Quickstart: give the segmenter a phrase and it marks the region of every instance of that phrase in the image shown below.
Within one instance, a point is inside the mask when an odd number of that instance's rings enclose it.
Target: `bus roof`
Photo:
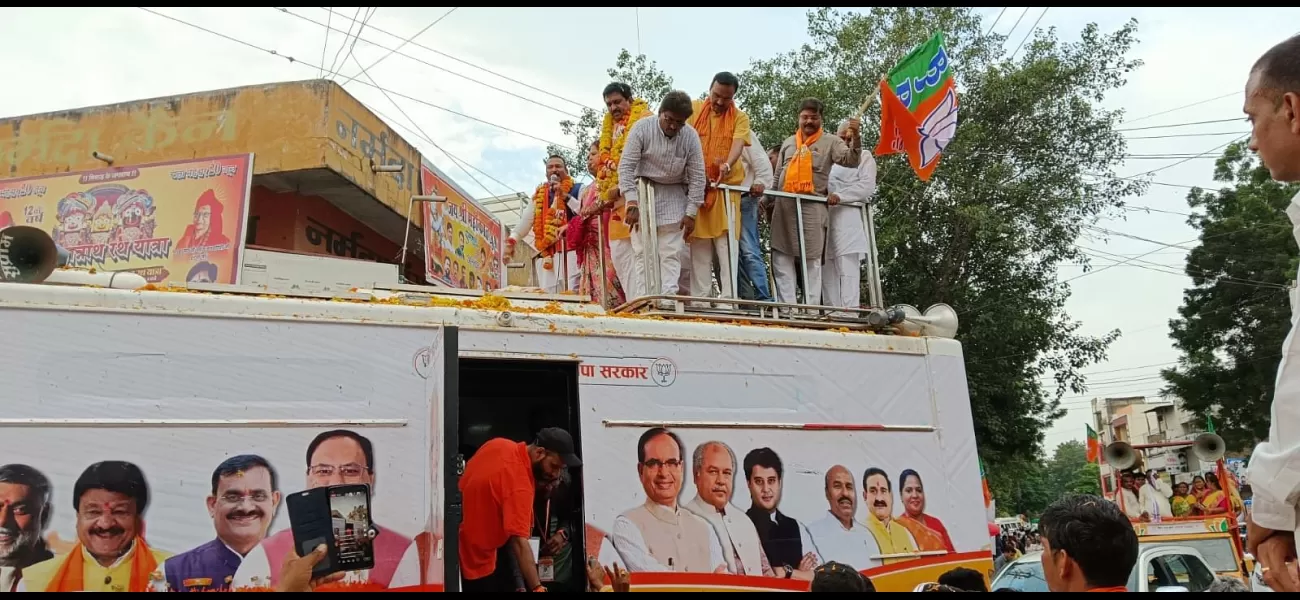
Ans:
[[[522,294],[467,296],[434,294],[416,296],[356,290],[352,293],[333,297],[291,297],[271,294],[198,292],[180,289],[162,290],[124,290],[90,287],[0,283],[0,307],[22,309],[136,313],[144,311],[168,314],[304,320],[346,323],[411,326],[453,325],[465,330],[500,330],[563,335],[657,338],[667,341],[688,341],[821,348],[844,351],[961,356],[961,345],[953,339],[874,334],[869,332],[716,322],[703,319],[667,319],[625,314],[607,315],[596,304],[557,301],[552,297]]]

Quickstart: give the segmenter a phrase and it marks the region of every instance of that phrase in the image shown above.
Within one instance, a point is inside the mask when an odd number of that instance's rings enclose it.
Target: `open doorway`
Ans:
[[[580,457],[582,446],[578,401],[578,364],[574,362],[462,358],[459,362],[459,398],[457,412],[458,453],[463,461],[468,461],[482,444],[493,438],[503,437],[520,442],[531,442],[542,428],[559,427],[571,433]],[[564,486],[557,491],[549,504],[544,500],[535,503],[535,530],[545,523],[549,535],[553,535],[557,526],[564,526],[568,538],[568,555],[558,554],[552,560],[559,581],[546,584],[553,591],[584,591],[586,586],[583,484],[581,469],[570,469]]]

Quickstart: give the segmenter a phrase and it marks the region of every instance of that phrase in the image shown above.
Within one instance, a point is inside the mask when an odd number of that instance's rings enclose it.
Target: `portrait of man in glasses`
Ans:
[[[708,572],[728,572],[721,545],[709,522],[680,506],[678,500],[685,479],[684,446],[676,434],[664,428],[654,428],[646,431],[638,440],[637,455],[637,471],[646,496],[644,503],[621,514],[616,518],[611,535],[615,549],[629,571]]]
[[[350,430],[334,430],[318,434],[308,446],[306,453],[306,483],[308,489],[348,484],[363,484],[370,487],[372,500],[376,495],[375,449],[368,438]],[[415,582],[420,581],[420,563],[418,551],[412,540],[375,522],[377,534],[372,541],[375,549],[375,567],[371,570],[348,572],[346,581],[371,583],[389,587],[394,581]],[[282,565],[294,550],[292,530],[286,527],[265,540],[245,557],[234,577],[234,588],[251,587],[273,587],[277,584]]]

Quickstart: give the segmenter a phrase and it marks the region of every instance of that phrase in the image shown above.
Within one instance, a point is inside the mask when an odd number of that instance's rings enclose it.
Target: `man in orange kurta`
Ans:
[[[720,72],[712,79],[707,98],[693,102],[694,114],[692,125],[701,139],[708,182],[739,186],[745,179],[744,165],[739,160],[744,147],[749,144],[750,120],[748,115],[735,106],[734,97],[740,86],[738,78],[730,72]],[[715,259],[720,290],[723,297],[733,297],[730,241],[739,228],[739,193],[730,193],[732,222],[727,221],[728,210],[722,190],[710,188],[697,218],[693,237],[690,241],[691,265],[690,296],[705,297],[711,294]]]

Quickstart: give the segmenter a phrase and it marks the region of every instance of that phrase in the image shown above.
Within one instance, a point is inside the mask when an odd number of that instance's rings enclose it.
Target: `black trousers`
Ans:
[[[497,557],[495,569],[492,573],[482,578],[471,580],[462,578],[462,592],[517,592],[517,585],[514,574],[514,558],[508,544],[497,549]]]

